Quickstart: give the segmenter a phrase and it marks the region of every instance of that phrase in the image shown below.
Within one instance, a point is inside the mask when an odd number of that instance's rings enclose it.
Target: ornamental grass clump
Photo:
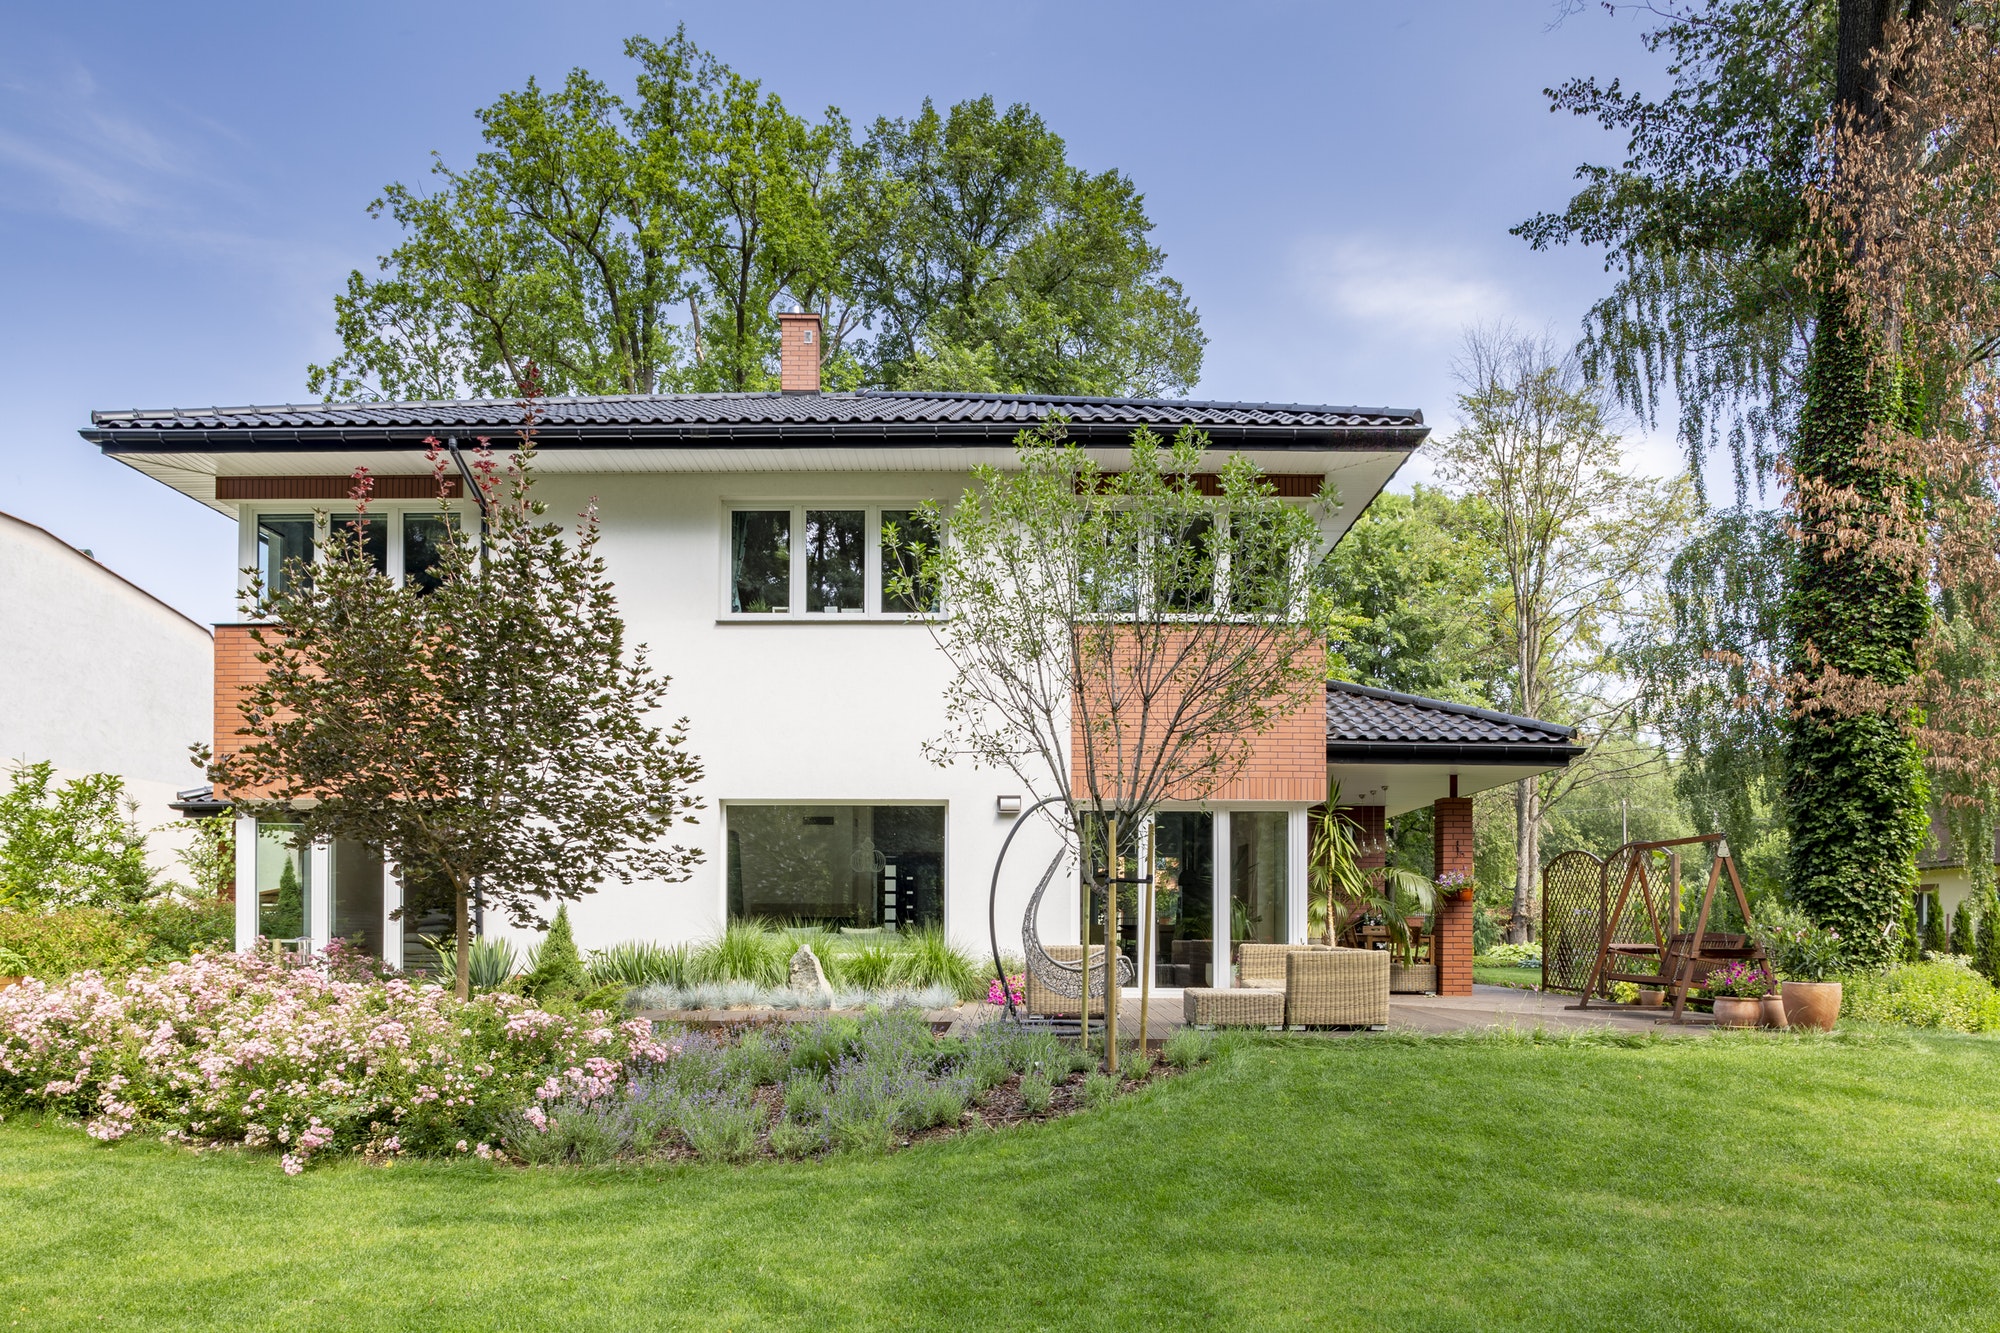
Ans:
[[[567,1099],[596,1104],[620,1089],[632,1072],[674,1057],[674,1044],[656,1038],[651,1023],[598,1012],[554,1013],[518,996],[498,993],[462,1003],[437,986],[355,978],[325,966],[290,966],[245,955],[208,955],[111,979],[85,971],[54,987],[33,979],[0,993],[0,1102],[84,1117],[89,1134],[108,1143],[139,1131],[194,1145],[234,1144],[278,1152],[288,1174],[326,1153],[450,1154],[497,1142],[515,1115]]]

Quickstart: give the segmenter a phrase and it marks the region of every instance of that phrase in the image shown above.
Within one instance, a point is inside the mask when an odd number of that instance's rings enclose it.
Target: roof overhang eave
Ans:
[[[1471,765],[1542,765],[1550,769],[1564,767],[1587,752],[1585,746],[1562,744],[1392,743],[1342,742],[1327,744],[1327,761],[1331,764],[1419,764],[1460,763]]]
[[[983,423],[896,423],[868,422],[696,424],[681,426],[543,423],[536,428],[536,446],[731,447],[874,443],[890,446],[979,448],[1010,440],[1034,423],[1011,421]],[[476,436],[484,431],[497,446],[508,447],[518,426],[441,423],[431,425],[307,428],[87,428],[78,433],[108,454],[180,453],[193,448],[209,452],[329,452],[352,448],[417,449],[428,436]],[[1327,428],[1226,425],[1197,426],[1212,442],[1262,450],[1316,452],[1415,451],[1429,435],[1428,426]],[[1124,442],[1142,423],[1071,422],[1068,433],[1081,443]]]

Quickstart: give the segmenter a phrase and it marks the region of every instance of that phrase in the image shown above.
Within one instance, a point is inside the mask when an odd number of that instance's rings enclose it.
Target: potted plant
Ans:
[[[1434,881],[1437,890],[1447,899],[1460,902],[1471,902],[1474,895],[1474,883],[1473,876],[1466,872],[1454,870],[1440,873]]]
[[[1765,942],[1774,966],[1783,978],[1782,1005],[1787,1026],[1832,1031],[1841,1009],[1842,985],[1837,978],[1845,963],[1845,947],[1837,930],[1805,924],[1792,924],[1765,933]]]
[[[1713,999],[1715,1021],[1719,1027],[1758,1027],[1762,1020],[1761,998],[1772,991],[1774,984],[1769,972],[1754,962],[1738,961],[1709,973],[1705,988]]]
[[[1354,824],[1339,813],[1339,784],[1330,781],[1324,806],[1313,816],[1307,927],[1330,946],[1352,925],[1378,922],[1385,928],[1392,957],[1390,983],[1391,993],[1430,993],[1437,989],[1436,963],[1417,963],[1415,957],[1423,926],[1436,904],[1436,891],[1430,881],[1408,870],[1390,867],[1373,870],[1360,867]]]

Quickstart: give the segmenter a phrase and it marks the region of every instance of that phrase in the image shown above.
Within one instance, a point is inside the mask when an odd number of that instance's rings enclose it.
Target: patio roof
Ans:
[[[1326,705],[1328,763],[1355,764],[1413,764],[1462,763],[1486,765],[1536,765],[1543,769],[1564,766],[1585,751],[1576,741],[1574,728],[1463,704],[1395,692],[1342,681],[1328,681]]]

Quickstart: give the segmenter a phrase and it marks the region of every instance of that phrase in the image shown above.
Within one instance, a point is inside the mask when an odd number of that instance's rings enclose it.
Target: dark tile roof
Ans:
[[[1060,410],[1078,437],[1126,434],[1140,424],[1168,430],[1191,424],[1224,438],[1313,447],[1414,448],[1428,431],[1418,410],[1166,399],[1126,399],[1026,395],[868,391],[812,394],[755,393],[551,398],[542,400],[540,436],[546,440],[644,444],[823,442],[970,443],[1008,437]],[[411,403],[310,404],[95,412],[84,437],[107,447],[187,448],[202,444],[402,443],[435,432],[510,435],[520,426],[520,407],[508,399],[477,399]]]
[[[1327,688],[1327,741],[1329,758],[1351,762],[1422,762],[1428,759],[1485,759],[1490,762],[1566,762],[1582,753],[1573,728],[1461,704],[1399,693],[1346,682],[1329,681]]]

